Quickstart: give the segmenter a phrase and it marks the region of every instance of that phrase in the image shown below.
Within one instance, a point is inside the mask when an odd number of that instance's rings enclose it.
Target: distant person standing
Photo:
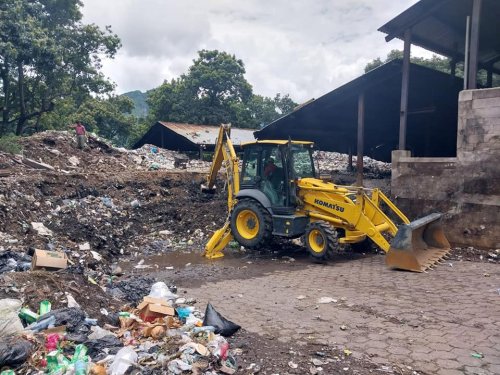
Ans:
[[[74,125],[71,126],[75,128],[75,129],[77,140],[77,145],[79,149],[84,149],[86,144],[86,130],[83,124],[79,121]]]

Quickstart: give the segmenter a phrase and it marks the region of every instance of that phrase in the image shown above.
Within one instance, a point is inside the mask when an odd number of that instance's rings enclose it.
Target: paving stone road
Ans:
[[[430,374],[500,374],[500,266],[486,263],[460,262],[444,263],[428,273],[421,274],[388,270],[385,266],[383,255],[360,259],[330,263],[326,265],[308,264],[290,271],[278,270],[255,278],[227,280],[206,284],[198,288],[185,288],[191,296],[196,297],[201,308],[209,301],[226,317],[238,323],[252,333],[273,335],[283,342],[316,342],[350,349],[359,357],[369,356],[372,361],[381,365],[392,363],[407,365],[418,371]],[[318,304],[317,300],[322,297],[333,297],[337,302]],[[474,358],[471,353],[482,353],[484,358]],[[297,299],[302,294],[305,299]]]

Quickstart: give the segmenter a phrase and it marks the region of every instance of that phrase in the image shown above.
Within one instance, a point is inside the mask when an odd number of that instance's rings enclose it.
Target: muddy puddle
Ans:
[[[310,258],[308,254],[301,247],[287,244],[260,251],[226,251],[224,257],[212,260],[203,257],[201,251],[197,249],[186,251],[174,251],[160,255],[140,257],[130,260],[124,261],[119,264],[125,275],[149,276],[161,281],[173,283],[181,287],[185,286],[196,287],[209,282],[231,279],[245,279],[257,277],[276,272],[287,272],[302,269],[306,267],[333,267],[336,263],[358,259],[364,255],[346,253],[340,254],[330,261],[319,263]]]

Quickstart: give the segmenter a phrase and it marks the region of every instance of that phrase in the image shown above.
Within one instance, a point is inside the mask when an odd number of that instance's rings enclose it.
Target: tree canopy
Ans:
[[[98,96],[112,92],[114,87],[100,72],[102,57],[113,57],[120,46],[120,40],[108,27],[104,30],[93,24],[83,24],[80,9],[82,3],[78,0],[3,0],[0,5],[0,99],[2,103],[1,134],[12,132],[20,135],[29,129],[39,130],[45,114],[53,112],[60,103],[66,104],[69,97],[76,108],[91,98],[91,94]]]
[[[150,110],[149,118],[151,122],[160,120],[202,124],[217,124],[229,122],[238,127],[257,128],[263,124],[267,124],[282,115],[291,111],[296,105],[288,95],[277,94],[273,99],[253,94],[252,86],[246,81],[244,63],[233,55],[215,50],[202,50],[189,68],[187,73],[170,81],[166,81],[160,86],[150,92],[147,100]]]
[[[451,59],[437,55],[433,55],[431,58],[417,57],[414,56],[410,58],[410,62],[420,65],[446,73],[451,74],[451,66],[450,68]],[[403,59],[403,51],[399,50],[391,50],[386,57],[384,61],[379,57],[378,57],[367,64],[364,69],[365,73],[366,73],[394,59]],[[485,70],[480,70],[478,73],[478,83],[486,87],[487,79],[487,74]],[[456,64],[455,76],[463,78],[464,74],[463,62],[460,62]],[[500,77],[497,75],[493,75],[493,87],[500,86]]]

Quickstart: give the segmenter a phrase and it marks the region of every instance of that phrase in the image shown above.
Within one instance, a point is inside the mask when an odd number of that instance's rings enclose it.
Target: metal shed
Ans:
[[[399,113],[402,72],[402,60],[393,60],[306,104],[255,133],[256,139],[291,139],[314,141],[318,149],[346,153],[358,151],[358,141],[357,132],[361,97],[364,121],[364,155],[383,161],[391,161],[391,151],[398,148]],[[408,146],[415,156],[455,156],[456,152],[458,94],[462,85],[462,79],[411,63],[412,84],[409,95],[409,139]]]
[[[213,126],[158,121],[147,131],[141,139],[134,144],[133,148],[139,148],[145,144],[151,144],[163,148],[178,151],[201,151],[199,150],[213,151],[218,134],[219,126]],[[247,129],[231,128],[231,139],[237,149],[241,143],[254,141],[253,130]]]
[[[464,61],[464,82],[463,89],[478,89],[478,70],[482,69],[487,72],[487,77],[483,87],[493,87],[493,74],[500,74],[500,37],[499,30],[500,8],[500,1],[496,0],[421,0],[378,29],[387,34],[386,42],[398,37],[404,41],[403,76],[401,85],[399,150],[407,150],[408,104],[408,91],[414,81],[409,69],[411,44],[414,44],[442,55],[447,56],[451,59],[450,68],[452,77],[454,76],[457,62]]]

